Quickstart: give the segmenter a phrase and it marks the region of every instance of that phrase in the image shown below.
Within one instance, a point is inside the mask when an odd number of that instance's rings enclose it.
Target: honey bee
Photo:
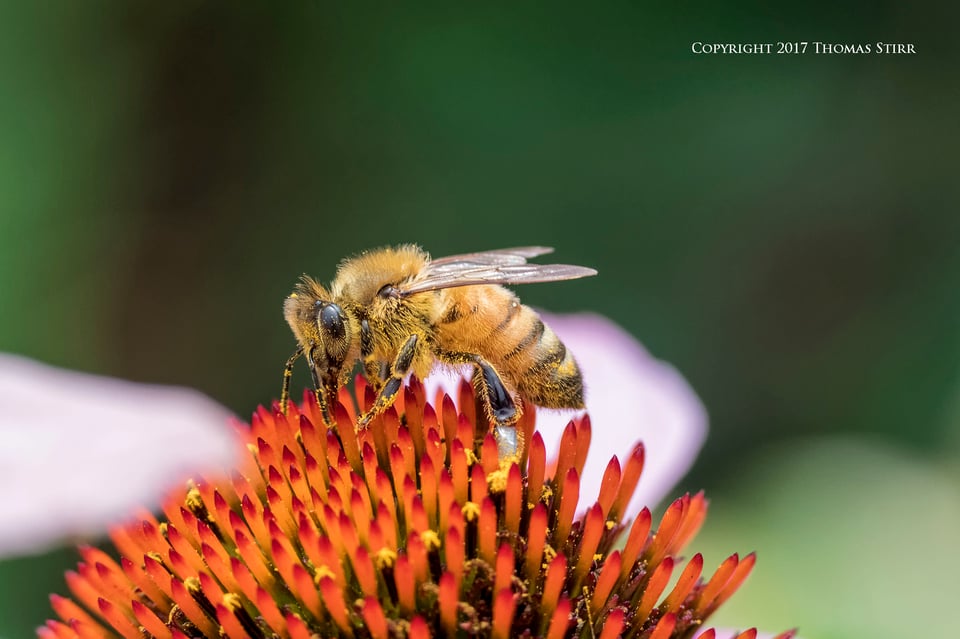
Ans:
[[[502,285],[568,280],[595,275],[596,270],[580,266],[528,264],[527,259],[550,253],[552,248],[534,246],[487,251],[433,259],[415,244],[372,250],[342,261],[329,289],[305,275],[284,303],[284,315],[298,342],[296,350],[286,363],[280,407],[286,413],[292,369],[299,356],[305,356],[312,375],[316,396],[324,420],[332,427],[331,411],[340,386],[346,383],[357,360],[377,395],[372,407],[357,420],[361,429],[393,403],[409,371],[424,379],[435,362],[451,365],[472,364],[474,386],[494,430],[501,456],[516,454],[518,446],[515,424],[521,415],[523,400],[548,408],[583,408],[583,383],[579,368],[571,353],[537,314]]]

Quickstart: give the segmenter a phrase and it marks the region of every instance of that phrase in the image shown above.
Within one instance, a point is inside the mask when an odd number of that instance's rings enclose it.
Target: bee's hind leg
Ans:
[[[473,381],[478,397],[481,398],[487,417],[494,425],[494,434],[497,441],[498,451],[501,460],[519,456],[523,443],[516,425],[522,414],[522,408],[514,399],[511,393],[494,367],[480,355],[465,353],[456,353],[446,352],[439,355],[443,361],[456,364],[470,363],[475,366]]]
[[[418,340],[418,334],[413,334],[406,341],[399,351],[390,367],[389,376],[379,388],[376,399],[370,409],[358,418],[357,425],[358,429],[365,429],[373,419],[393,404],[401,387],[403,378],[410,369],[415,357]]]
[[[521,435],[515,426],[521,416],[521,407],[513,398],[499,375],[492,365],[478,357],[474,378],[474,384],[484,401],[490,421],[494,422],[494,433],[497,443],[498,453],[501,460],[513,458],[519,458],[523,443]]]

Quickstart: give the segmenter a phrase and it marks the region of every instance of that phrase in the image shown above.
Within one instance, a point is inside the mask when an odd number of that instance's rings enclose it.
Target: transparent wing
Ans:
[[[404,296],[422,292],[446,288],[485,284],[521,284],[567,280],[596,275],[597,271],[590,268],[572,265],[552,264],[543,265],[526,263],[527,258],[549,253],[553,250],[545,247],[523,247],[447,257],[432,261],[426,266],[417,278],[398,287],[400,294]]]
[[[527,259],[554,252],[553,247],[529,246],[494,250],[450,256],[432,260],[430,265],[440,265],[461,262],[468,262],[476,264],[524,264]]]

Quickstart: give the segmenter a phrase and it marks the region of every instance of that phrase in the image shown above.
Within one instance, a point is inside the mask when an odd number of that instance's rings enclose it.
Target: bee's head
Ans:
[[[284,316],[302,347],[316,383],[333,392],[338,386],[338,380],[345,366],[352,340],[351,320],[349,314],[338,304],[332,301],[329,293],[313,280],[305,278],[284,302]]]

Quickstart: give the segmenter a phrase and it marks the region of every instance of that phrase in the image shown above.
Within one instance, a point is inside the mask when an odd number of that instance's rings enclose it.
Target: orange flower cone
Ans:
[[[645,451],[639,443],[622,459],[609,460],[598,495],[580,496],[580,480],[591,436],[590,417],[575,418],[565,428],[556,459],[549,461],[532,406],[520,424],[526,444],[519,460],[502,461],[468,382],[461,382],[456,398],[441,394],[428,399],[422,384],[412,379],[394,406],[363,431],[354,432],[353,396],[342,389],[334,431],[324,428],[310,396],[286,415],[260,408],[249,424],[236,427],[250,454],[230,478],[198,478],[166,501],[161,520],[143,512],[139,520],[111,532],[120,560],[94,548],[81,548],[82,563],[66,577],[71,596],[50,598],[57,617],[37,631],[43,639],[122,637],[129,639],[373,637],[640,637],[652,639],[695,636],[709,616],[738,589],[753,568],[755,557],[732,555],[708,575],[698,553],[685,562],[678,556],[705,521],[707,503],[702,493],[677,498],[656,523],[647,508],[630,522],[622,519],[644,467]],[[370,406],[374,394],[359,377],[355,390],[361,408]],[[593,504],[578,516],[577,502]]]

